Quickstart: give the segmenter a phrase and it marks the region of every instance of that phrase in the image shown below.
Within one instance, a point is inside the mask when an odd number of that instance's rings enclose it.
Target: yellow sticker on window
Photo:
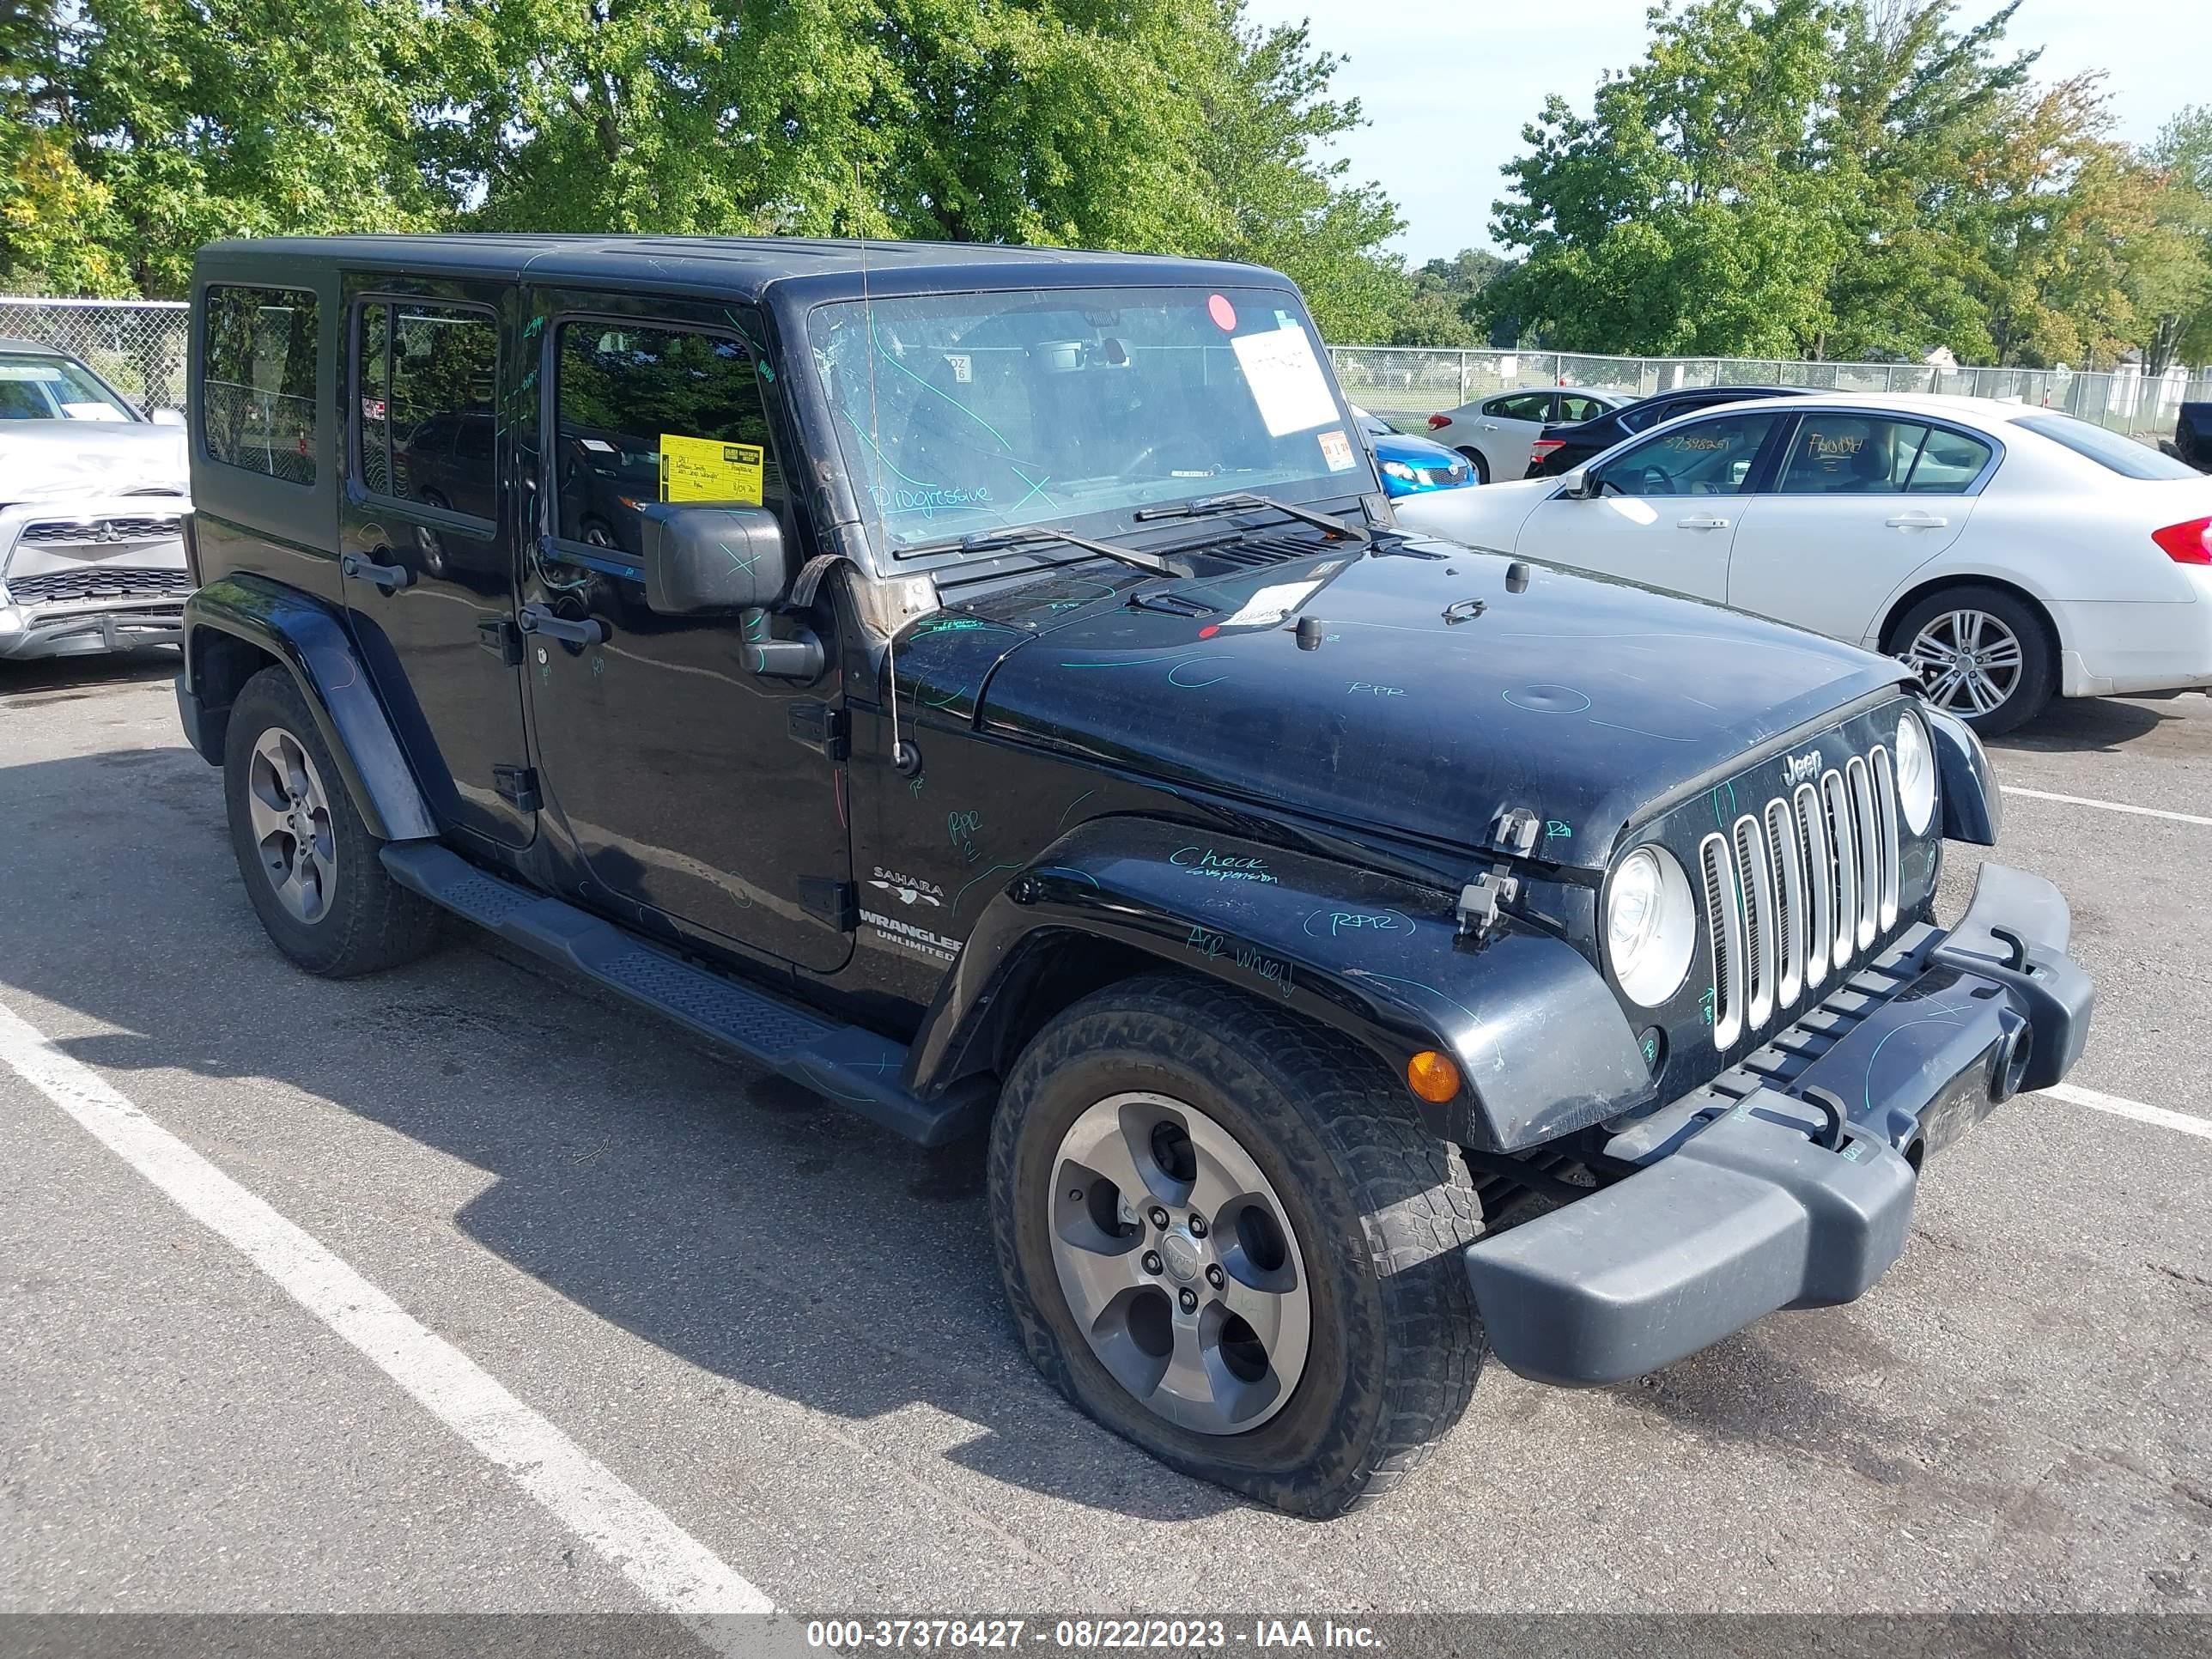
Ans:
[[[763,501],[764,452],[762,447],[680,434],[661,434],[659,440],[660,457],[660,499],[665,501],[717,501],[761,505]]]

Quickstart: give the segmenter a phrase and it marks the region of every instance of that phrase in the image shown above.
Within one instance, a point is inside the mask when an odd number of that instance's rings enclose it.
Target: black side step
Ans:
[[[984,1127],[992,1105],[988,1086],[953,1091],[939,1101],[924,1101],[908,1091],[900,1080],[908,1052],[903,1046],[861,1028],[836,1024],[798,1006],[682,961],[569,904],[486,873],[434,842],[386,844],[381,861],[399,884],[509,942],[569,969],[801,1084],[841,1102],[884,1127],[925,1147],[945,1145]]]

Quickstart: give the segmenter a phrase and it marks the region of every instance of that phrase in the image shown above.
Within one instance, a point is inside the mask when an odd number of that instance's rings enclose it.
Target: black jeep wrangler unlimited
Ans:
[[[1858,1297],[1903,1249],[1921,1161],[2013,1094],[2063,1077],[2085,1041],[2092,988],[2067,955],[2068,908],[2046,882],[1991,865],[1955,927],[1931,921],[1942,838],[1991,843],[1999,801],[1975,738],[1919,701],[1900,664],[1718,607],[1400,534],[1297,291],[1275,272],[1224,264],[1007,248],[552,237],[284,240],[210,246],[195,276],[191,369],[194,573],[179,700],[191,743],[226,775],[230,828],[250,896],[276,945],[310,972],[351,975],[428,951],[448,911],[617,991],[927,1146],[988,1129],[990,1199],[1006,1291],[1030,1355],[1077,1406],[1176,1467],[1294,1513],[1334,1515],[1396,1481],[1462,1413],[1486,1349],[1532,1378],[1600,1384],[1664,1366],[1769,1312]]]

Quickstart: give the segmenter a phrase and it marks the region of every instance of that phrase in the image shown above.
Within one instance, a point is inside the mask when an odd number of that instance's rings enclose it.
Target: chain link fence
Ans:
[[[1431,413],[1516,388],[1567,385],[1646,395],[1678,387],[1721,384],[1801,386],[1857,392],[1920,392],[2030,403],[2064,411],[2150,442],[2172,434],[2180,402],[2212,400],[2212,376],[2190,377],[2179,369],[2155,378],[2129,371],[2112,373],[1722,358],[1652,358],[1508,350],[1334,346],[1329,352],[1348,398],[1386,419],[1417,429]],[[81,357],[145,409],[183,404],[188,309],[183,302],[0,298],[0,336],[58,345]]]
[[[183,301],[104,301],[0,297],[0,340],[20,339],[59,347],[84,361],[144,410],[183,405],[189,309]]]

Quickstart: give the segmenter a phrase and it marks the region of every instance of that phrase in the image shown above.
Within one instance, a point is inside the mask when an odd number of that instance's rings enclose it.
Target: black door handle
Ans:
[[[409,586],[414,580],[413,572],[405,566],[380,563],[359,554],[347,554],[341,560],[341,572],[343,575],[372,582],[387,593]],[[380,549],[376,551],[388,552],[388,549]]]
[[[545,606],[534,603],[523,605],[517,614],[517,624],[525,635],[541,635],[561,641],[582,646],[599,643],[606,636],[603,625],[594,619],[574,621],[562,618]]]

